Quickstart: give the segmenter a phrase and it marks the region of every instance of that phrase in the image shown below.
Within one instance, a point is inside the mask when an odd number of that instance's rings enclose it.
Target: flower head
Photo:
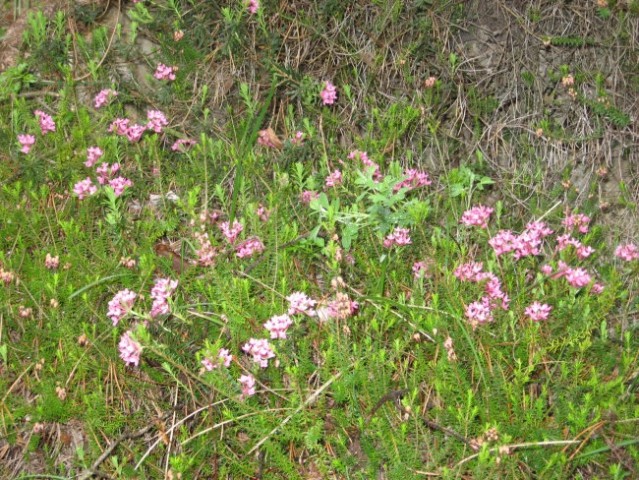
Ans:
[[[97,191],[97,187],[93,183],[90,177],[83,180],[76,183],[73,190],[80,200],[84,199],[85,197],[94,195]]]
[[[252,356],[254,362],[259,364],[261,368],[266,368],[268,365],[268,360],[275,357],[275,354],[268,340],[251,338],[247,343],[243,345],[242,350]]]
[[[312,317],[316,315],[314,308],[317,302],[309,297],[303,292],[295,292],[285,298],[289,301],[288,315],[303,314]]]
[[[256,379],[251,375],[242,375],[239,379],[239,384],[240,382],[242,392],[241,394],[241,398],[244,399],[255,394],[256,393],[255,389]]]
[[[154,77],[159,80],[163,80],[174,81],[176,78],[175,72],[177,71],[177,67],[170,67],[163,64],[159,62],[154,73]]]
[[[36,110],[34,113],[39,122],[42,135],[46,135],[47,133],[56,131],[56,126],[54,121],[51,116],[40,110]]]
[[[256,253],[260,253],[264,251],[264,245],[260,239],[256,237],[252,237],[237,245],[236,248],[236,256],[239,258],[244,258],[253,256]]]
[[[285,314],[271,317],[264,325],[264,328],[268,330],[272,339],[287,339],[287,330],[293,323],[289,315]]]
[[[94,108],[98,109],[104,106],[109,101],[111,97],[117,96],[119,94],[115,90],[109,89],[103,89],[98,93],[94,99]]]
[[[538,321],[547,320],[552,309],[552,307],[546,304],[542,304],[538,301],[534,301],[530,306],[526,307],[525,311],[525,315],[529,317],[533,321]]]
[[[495,209],[481,205],[478,205],[464,212],[460,221],[463,224],[467,226],[477,226],[484,229],[488,227],[487,223],[490,216]]]
[[[409,229],[405,228],[396,227],[393,232],[385,237],[383,244],[385,248],[390,248],[394,246],[404,246],[408,245],[412,243],[409,234],[410,233]]]
[[[320,94],[320,96],[324,105],[333,105],[337,98],[337,93],[336,88],[330,81],[326,81],[324,87],[324,88]]]
[[[133,306],[137,297],[136,293],[128,289],[125,289],[118,292],[108,304],[108,310],[107,315],[111,320],[114,327],[126,316]]]
[[[103,156],[104,152],[98,147],[89,147],[87,150],[87,159],[84,165],[89,168],[91,167]]]
[[[17,136],[18,140],[18,141],[21,145],[21,152],[27,154],[29,153],[31,148],[34,144],[35,142],[35,138],[33,135],[25,134],[21,134]]]
[[[118,347],[119,347],[120,357],[127,365],[131,365],[138,366],[139,364],[142,347],[138,342],[131,337],[131,332],[127,330],[121,337]]]
[[[173,294],[177,287],[179,281],[166,278],[158,278],[151,291],[151,296],[153,300],[152,308],[150,313],[151,317],[157,317],[157,316],[169,313],[169,309],[168,298]]]
[[[633,243],[628,243],[626,244],[622,244],[617,246],[614,253],[616,257],[628,262],[639,259],[639,248]]]

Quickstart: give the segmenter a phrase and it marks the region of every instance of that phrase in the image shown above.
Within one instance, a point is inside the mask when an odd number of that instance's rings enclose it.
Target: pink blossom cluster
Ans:
[[[0,282],[4,284],[5,286],[10,284],[11,283],[15,280],[15,275],[12,271],[4,270],[1,266],[0,269]]]
[[[97,191],[97,187],[93,183],[90,177],[88,177],[76,183],[73,190],[80,200],[82,200],[88,196],[94,195]]]
[[[300,145],[303,143],[304,139],[304,135],[302,131],[296,131],[294,136],[290,139],[291,144],[296,145]]]
[[[95,96],[94,101],[94,108],[99,109],[108,103],[110,99],[118,95],[117,91],[110,89],[103,89]]]
[[[260,4],[259,5],[259,0],[249,0],[248,5],[248,12],[251,14],[255,14],[258,12]]]
[[[412,268],[413,276],[416,278],[421,278],[424,276],[428,269],[426,262],[422,261],[418,261],[413,263]]]
[[[625,261],[629,262],[634,260],[639,259],[639,248],[633,243],[628,243],[626,244],[622,244],[617,246],[614,253],[615,256]]]
[[[232,227],[228,221],[227,221],[220,224],[219,227],[228,243],[233,244],[237,239],[239,235],[243,230],[243,225],[238,221],[234,219]]]
[[[152,308],[150,313],[151,317],[155,317],[169,313],[169,308],[168,299],[175,291],[178,285],[178,281],[165,278],[158,278],[151,290],[151,296],[153,300]]]
[[[337,292],[334,299],[328,305],[328,316],[335,319],[344,320],[356,314],[359,309],[359,304],[355,301],[351,300],[347,294],[342,292]]]
[[[384,240],[383,244],[385,248],[391,248],[394,246],[405,246],[411,244],[410,232],[408,228],[396,227],[393,232],[387,235]]]
[[[176,78],[175,72],[177,71],[177,67],[170,67],[165,65],[159,62],[154,73],[154,77],[159,80],[165,80],[174,81]]]
[[[236,248],[236,256],[239,258],[245,258],[250,257],[257,253],[262,253],[264,250],[264,245],[260,239],[256,237],[252,237],[237,245]]]
[[[137,297],[136,293],[128,289],[124,289],[119,291],[108,304],[108,310],[107,315],[111,320],[115,327],[127,314],[133,306]]]
[[[168,121],[163,113],[158,110],[149,110],[147,113],[147,121],[146,125],[130,124],[130,120],[127,118],[116,118],[109,127],[108,131],[121,136],[126,136],[129,141],[134,143],[140,140],[145,131],[152,131],[156,133],[161,133],[163,128],[168,125]]]
[[[171,147],[171,151],[176,151],[183,152],[187,150],[196,144],[196,141],[192,139],[179,139],[175,141]]]
[[[476,226],[485,229],[488,227],[488,220],[495,209],[481,205],[478,205],[464,212],[460,221],[463,224],[467,226]]]
[[[89,168],[93,167],[98,160],[103,156],[104,152],[98,147],[89,147],[87,150],[87,159],[84,165]]]
[[[131,337],[131,331],[127,331],[122,335],[118,346],[119,348],[119,356],[127,365],[131,365],[138,366],[139,364],[142,347],[138,342]]]
[[[31,148],[34,144],[35,142],[35,138],[33,135],[27,134],[21,134],[17,136],[18,141],[21,145],[21,152],[27,154],[29,153]]]
[[[574,238],[568,234],[557,236],[557,250],[562,251],[571,246],[572,246],[576,249],[576,253],[579,259],[584,259],[590,256],[595,251],[592,247],[584,245],[578,240]]]
[[[197,259],[197,263],[202,266],[208,267],[213,265],[217,256],[217,252],[211,243],[208,234],[204,232],[195,232],[194,235],[199,244],[199,247],[196,251]]]
[[[45,266],[47,269],[54,270],[58,268],[59,266],[59,256],[52,256],[48,253],[47,252],[45,259]]]
[[[161,133],[163,128],[168,125],[168,121],[165,116],[161,111],[157,110],[150,110],[146,112],[148,121],[146,127],[147,130],[151,130],[157,133]]]
[[[337,99],[337,91],[335,86],[330,81],[326,81],[323,89],[320,94],[323,105],[332,105]]]
[[[258,364],[262,368],[268,367],[268,360],[275,357],[275,354],[268,340],[251,338],[247,343],[242,346],[242,350],[252,356],[254,362]]]
[[[570,231],[577,228],[580,233],[584,234],[588,233],[589,229],[589,224],[591,220],[589,217],[583,214],[570,214],[563,219],[562,224],[566,229],[566,230]]]
[[[271,339],[287,339],[287,331],[289,327],[293,324],[292,320],[288,314],[284,314],[282,315],[277,315],[272,317],[263,325],[265,329],[269,331]]]
[[[56,126],[54,121],[51,116],[40,110],[35,110],[34,114],[39,122],[40,127],[42,135],[46,135],[47,133],[56,131]]]
[[[289,303],[288,315],[303,314],[312,317],[316,316],[316,312],[314,308],[317,302],[309,297],[303,292],[295,292],[286,297]]]
[[[132,181],[127,178],[120,176],[109,180],[108,186],[112,188],[116,197],[119,197],[125,190],[133,185]]]
[[[454,275],[460,280],[475,283],[485,282],[484,288],[485,294],[480,301],[473,302],[466,307],[465,314],[474,329],[478,324],[493,322],[493,311],[498,308],[508,311],[510,301],[509,297],[503,292],[501,282],[497,276],[490,272],[484,272],[482,262],[470,262],[461,265],[454,271]]]
[[[104,161],[101,165],[96,168],[97,179],[99,184],[103,185],[107,184],[113,175],[118,172],[120,168],[120,163],[115,163],[111,165],[105,162]]]
[[[547,320],[552,309],[552,307],[547,304],[542,304],[537,301],[535,301],[525,309],[525,315],[529,317],[530,320],[534,321],[538,321]]]
[[[509,230],[501,230],[493,237],[488,241],[497,256],[501,255],[505,253],[513,252],[514,258],[517,260],[523,257],[539,255],[544,238],[554,233],[544,222],[529,222],[524,231],[520,235],[516,236]]]
[[[395,185],[392,191],[396,192],[404,188],[410,190],[430,185],[433,183],[426,172],[422,172],[415,169],[406,169],[404,173],[405,179]]]
[[[357,160],[361,161],[363,165],[367,168],[373,168],[373,178],[376,182],[381,181],[382,177],[379,165],[371,160],[370,159],[367,154],[367,152],[356,150],[349,152],[348,159],[351,160]]]
[[[341,185],[343,180],[341,171],[337,169],[336,169],[326,177],[325,182],[325,188],[329,188]]]
[[[591,283],[592,277],[585,268],[575,268],[569,267],[564,261],[559,261],[557,271],[553,273],[551,266],[546,265],[542,267],[542,271],[548,275],[552,275],[551,278],[556,279],[564,277],[569,285],[575,288],[581,288],[586,286]]]
[[[319,197],[319,193],[310,190],[306,190],[301,193],[300,198],[301,202],[305,204],[306,205],[310,204],[311,202]]]
[[[281,147],[281,141],[277,137],[275,133],[269,128],[269,129],[260,130],[258,133],[257,144],[267,148],[277,149]]]
[[[261,222],[266,222],[269,220],[270,216],[270,212],[268,211],[264,205],[260,204],[259,203],[256,213]]]
[[[204,357],[201,362],[206,371],[211,371],[217,368],[221,365],[225,367],[229,367],[232,361],[232,356],[228,349],[221,348],[218,353],[217,359],[213,360],[208,357]]]
[[[250,375],[243,375],[239,377],[239,382],[241,386],[241,398],[244,399],[255,394],[256,392],[255,387],[256,381],[254,377]]]

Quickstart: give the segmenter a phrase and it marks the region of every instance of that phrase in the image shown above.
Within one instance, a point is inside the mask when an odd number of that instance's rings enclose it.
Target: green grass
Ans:
[[[83,6],[48,19],[34,13],[23,37],[24,59],[0,75],[0,269],[0,421],[0,474],[5,478],[87,478],[92,474],[117,478],[604,478],[633,478],[638,460],[637,260],[625,262],[613,255],[616,246],[634,238],[615,229],[587,195],[604,187],[592,180],[575,193],[569,164],[549,172],[544,155],[553,140],[573,146],[607,140],[609,130],[624,136],[631,118],[606,90],[605,72],[559,64],[542,80],[531,66],[519,76],[526,106],[547,105],[522,127],[519,119],[495,124],[504,113],[501,92],[473,78],[476,73],[435,34],[445,25],[456,35],[475,10],[452,2],[377,2],[345,8],[339,1],[298,8],[266,2],[254,17],[239,3],[175,1],[127,5],[127,33],[100,26],[101,10]],[[266,321],[289,310],[288,295],[302,291],[317,302],[318,315],[293,314],[286,339],[270,339],[275,356],[261,369],[242,348],[251,338],[267,339]],[[485,295],[487,281],[461,281],[453,272],[468,262],[482,262],[511,300],[507,308],[492,306],[493,321],[473,326],[465,310]],[[553,231],[531,256],[496,255],[487,241],[504,229],[519,234],[534,220],[543,220]],[[148,110],[162,110],[170,123],[159,133],[147,131],[137,143],[107,130],[116,117],[144,124]],[[120,163],[119,174],[133,182],[120,196],[97,182],[96,168],[83,165],[91,145],[105,151],[97,162]],[[178,281],[168,298],[168,313],[151,316],[153,286],[159,277]],[[115,294],[125,288],[138,295],[130,311],[114,325],[106,313]],[[554,47],[591,48],[590,36],[548,31]],[[465,211],[481,204],[494,208],[486,229],[460,223]],[[125,331],[142,347],[139,365],[127,365],[118,355]],[[574,70],[577,87],[596,81],[597,98],[581,93],[571,100],[560,80]],[[559,262],[586,269],[593,279],[579,289],[562,277]],[[559,252],[557,237],[567,232],[596,251],[581,260],[572,246]],[[566,230],[561,221],[576,211],[593,217],[588,233]],[[608,14],[589,12],[615,30],[633,18],[613,6]],[[430,174],[431,185],[396,189],[407,177],[406,168]],[[524,312],[535,300],[553,307],[548,320],[532,322]],[[237,244],[258,237],[265,249],[247,258],[237,258]],[[236,220],[244,226],[235,245],[223,238],[222,222]],[[411,244],[386,248],[384,241],[398,228],[409,229]],[[156,63],[179,67],[174,83],[152,78]],[[318,95],[328,79],[340,94],[335,105],[323,106]],[[34,110],[42,110],[55,119],[56,131],[42,135]],[[231,363],[206,372],[201,360],[216,360],[221,348],[233,355]],[[89,176],[99,190],[80,200],[73,187]],[[105,87],[119,93],[98,110],[92,98]],[[93,29],[81,38],[66,30],[67,17]],[[282,148],[267,148],[258,141],[271,127]],[[32,151],[21,154],[17,134],[35,135]],[[512,170],[492,153],[501,148],[520,163]],[[140,61],[140,35],[154,42],[154,52]],[[255,377],[255,395],[242,395],[242,375]],[[175,140],[191,138],[197,144],[183,152],[170,149]],[[553,118],[569,101],[576,105],[563,123]],[[326,177],[340,169],[342,184],[326,188]],[[536,82],[551,84],[552,96],[542,100]],[[580,126],[576,108],[594,124],[589,133]],[[368,167],[354,151],[366,152],[379,169]],[[56,268],[45,266],[46,254],[60,259]],[[325,313],[340,300],[341,315]],[[422,274],[413,275],[414,262],[424,262]],[[306,191],[316,192],[314,201],[300,200]],[[423,87],[424,79],[437,76],[435,86]],[[131,22],[135,23],[138,44],[131,41]],[[535,12],[536,22],[544,22],[544,9]],[[371,28],[365,39],[357,22]],[[201,264],[207,246],[212,260]]]

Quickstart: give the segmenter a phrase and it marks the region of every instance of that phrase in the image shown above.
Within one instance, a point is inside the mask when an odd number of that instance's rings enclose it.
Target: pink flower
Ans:
[[[253,256],[256,253],[260,253],[264,251],[264,245],[258,237],[252,237],[236,246],[236,256],[239,258],[244,258]]]
[[[111,89],[103,89],[98,93],[94,99],[94,106],[97,110],[102,107],[107,103],[110,98],[118,95],[118,93]]]
[[[59,264],[59,256],[52,257],[48,252],[46,255],[45,262],[45,266],[47,269],[54,270],[58,268]]]
[[[529,306],[525,310],[525,315],[529,317],[530,320],[534,321],[538,321],[547,320],[550,313],[552,309],[552,307],[546,304],[542,304],[536,300]]]
[[[290,140],[291,144],[296,145],[300,145],[303,143],[304,139],[304,135],[302,131],[296,131],[295,135]]]
[[[110,125],[108,131],[114,133],[118,135],[126,135],[128,131],[129,125],[129,119],[125,118],[116,118]]]
[[[454,274],[460,281],[479,282],[484,278],[483,266],[482,262],[470,262],[461,265],[455,269]]]
[[[510,298],[501,290],[501,282],[497,276],[489,272],[487,272],[482,275],[482,280],[488,280],[485,286],[486,293],[490,301],[489,305],[491,309],[500,307],[504,310],[508,310]]]
[[[266,222],[269,220],[270,216],[270,212],[261,204],[259,204],[258,208],[256,213],[258,217],[262,222]]]
[[[516,242],[516,238],[514,234],[509,230],[500,230],[495,236],[491,238],[488,242],[493,249],[496,256],[513,251],[515,248]]]
[[[365,167],[369,169],[373,168],[373,178],[376,182],[380,181],[382,177],[379,165],[371,160],[370,159],[367,154],[367,152],[356,150],[349,152],[348,158],[349,160],[357,159],[362,162]]]
[[[581,268],[571,269],[573,268],[568,268],[565,273],[566,280],[572,287],[579,288],[583,287],[587,285],[591,282],[591,277],[585,269]]]
[[[125,134],[127,138],[130,142],[134,143],[138,142],[146,130],[147,126],[137,124],[133,124],[128,127]]]
[[[424,81],[424,85],[427,89],[431,88],[435,85],[436,81],[436,77],[432,76],[430,76]]]
[[[96,168],[97,180],[102,185],[106,184],[113,175],[119,171],[120,167],[121,166],[117,163],[110,165],[104,161],[101,165]]]
[[[177,71],[177,67],[169,67],[159,62],[154,73],[154,77],[159,80],[165,80],[174,81],[176,78],[175,71]]]
[[[336,88],[330,81],[326,81],[324,88],[320,94],[322,101],[323,105],[332,105],[336,101],[337,97],[337,93]]]
[[[404,188],[410,190],[421,187],[430,185],[432,182],[429,178],[428,174],[414,169],[407,169],[404,173],[405,179],[394,186],[393,191],[396,192]]]
[[[275,354],[268,340],[251,338],[247,343],[242,346],[242,350],[252,356],[254,362],[259,364],[261,368],[266,368],[268,365],[268,360],[275,357]]]
[[[543,274],[547,276],[551,275],[553,271],[552,266],[551,266],[547,264],[545,265],[543,265],[540,269]]]
[[[287,330],[293,323],[291,319],[288,314],[282,314],[284,315],[274,316],[264,324],[264,328],[268,330],[272,339],[287,339]]]
[[[495,209],[481,205],[478,205],[464,212],[460,221],[463,224],[467,226],[477,226],[484,229],[488,227],[487,223],[490,216]]]
[[[591,288],[591,292],[594,294],[601,294],[604,290],[605,288],[603,284],[599,283],[594,283]]]
[[[329,303],[328,308],[328,315],[330,318],[334,318],[342,320],[349,318],[355,314],[359,308],[359,304],[356,302],[351,300],[347,294],[341,292],[337,292],[334,300]]]
[[[317,302],[309,297],[303,292],[295,292],[285,298],[289,301],[288,315],[303,314],[312,317],[316,315],[314,308]]]
[[[127,314],[131,309],[137,297],[137,294],[127,289],[125,289],[118,292],[108,304],[108,309],[107,316],[112,320],[113,326],[116,326]]]
[[[258,0],[249,0],[248,5],[248,12],[251,14],[256,14],[258,10],[260,5]]]
[[[328,188],[338,186],[342,184],[342,175],[341,171],[336,169],[336,170],[327,176],[325,182],[325,186]]]
[[[87,178],[75,184],[73,191],[77,195],[80,200],[84,199],[85,197],[94,195],[97,191],[97,187],[93,184],[91,178],[87,176]]]
[[[165,116],[161,111],[157,110],[149,110],[147,113],[148,124],[147,122],[146,128],[153,131],[157,133],[161,133],[163,128],[168,125],[168,121]]]
[[[31,148],[34,144],[35,142],[35,138],[33,135],[25,134],[21,134],[17,136],[18,140],[18,141],[21,145],[21,152],[27,154],[29,153]]]
[[[306,190],[301,193],[300,198],[301,202],[307,205],[311,203],[311,202],[319,197],[319,194],[316,192],[308,190]]]
[[[244,228],[242,224],[236,220],[233,221],[233,226],[231,227],[229,221],[221,223],[219,227],[227,241],[231,244],[235,243],[237,238]]]
[[[391,248],[394,246],[404,246],[408,245],[412,243],[409,234],[409,229],[405,228],[396,227],[393,232],[385,237],[383,244],[385,248]]]
[[[196,144],[196,141],[192,139],[177,139],[173,144],[171,148],[172,151],[176,151],[183,152],[187,150],[191,147]]]
[[[639,248],[633,243],[628,243],[626,244],[621,244],[616,247],[614,254],[617,257],[625,261],[629,262],[634,260],[639,259]]]
[[[589,217],[583,214],[572,214],[565,217],[562,222],[562,225],[569,231],[575,228],[578,228],[579,232],[583,234],[588,233],[589,229],[589,224],[591,220]]]
[[[202,266],[209,266],[213,265],[217,256],[217,252],[212,245],[209,238],[208,234],[203,232],[201,233],[196,232],[194,235],[198,242],[200,246],[196,251],[197,258],[197,263]]]
[[[487,323],[493,321],[492,312],[487,301],[483,301],[479,302],[476,301],[468,305],[465,310],[465,315],[470,322],[475,327],[479,324]]]
[[[84,164],[85,166],[89,168],[91,167],[103,156],[104,152],[98,147],[89,147],[87,150],[87,160]]]
[[[56,126],[51,116],[40,110],[36,110],[34,113],[39,122],[42,135],[46,135],[49,132],[56,132]]]
[[[108,186],[112,188],[116,197],[118,197],[123,193],[125,189],[133,185],[132,181],[121,176],[110,180],[109,179]]]
[[[201,363],[207,371],[211,371],[218,368],[221,364],[225,367],[229,367],[232,360],[232,356],[228,349],[219,349],[217,360],[212,360],[208,357],[204,357],[201,362]]]
[[[413,264],[412,269],[413,274],[415,278],[422,278],[425,274],[427,271],[427,264],[423,261],[418,261]]]
[[[169,312],[168,298],[174,293],[179,281],[166,278],[158,278],[151,291],[151,296],[153,300],[152,308],[150,313],[151,317],[157,317],[157,316],[170,313]]]
[[[239,378],[239,382],[241,385],[241,389],[242,391],[241,398],[244,399],[255,394],[256,393],[255,389],[256,379],[251,375],[243,375]]]
[[[120,358],[128,365],[133,364],[131,365],[137,366],[139,365],[140,357],[142,349],[141,345],[131,337],[130,331],[127,331],[122,335],[120,340],[119,345]]]

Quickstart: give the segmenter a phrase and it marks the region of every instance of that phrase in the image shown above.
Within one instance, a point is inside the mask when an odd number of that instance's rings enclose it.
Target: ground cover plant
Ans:
[[[634,478],[638,476],[639,370],[637,330],[639,254],[636,109],[639,97],[639,4],[635,2],[456,2],[452,1],[320,2],[149,0],[133,2],[4,2],[0,58],[0,471],[1,478],[305,478]]]

